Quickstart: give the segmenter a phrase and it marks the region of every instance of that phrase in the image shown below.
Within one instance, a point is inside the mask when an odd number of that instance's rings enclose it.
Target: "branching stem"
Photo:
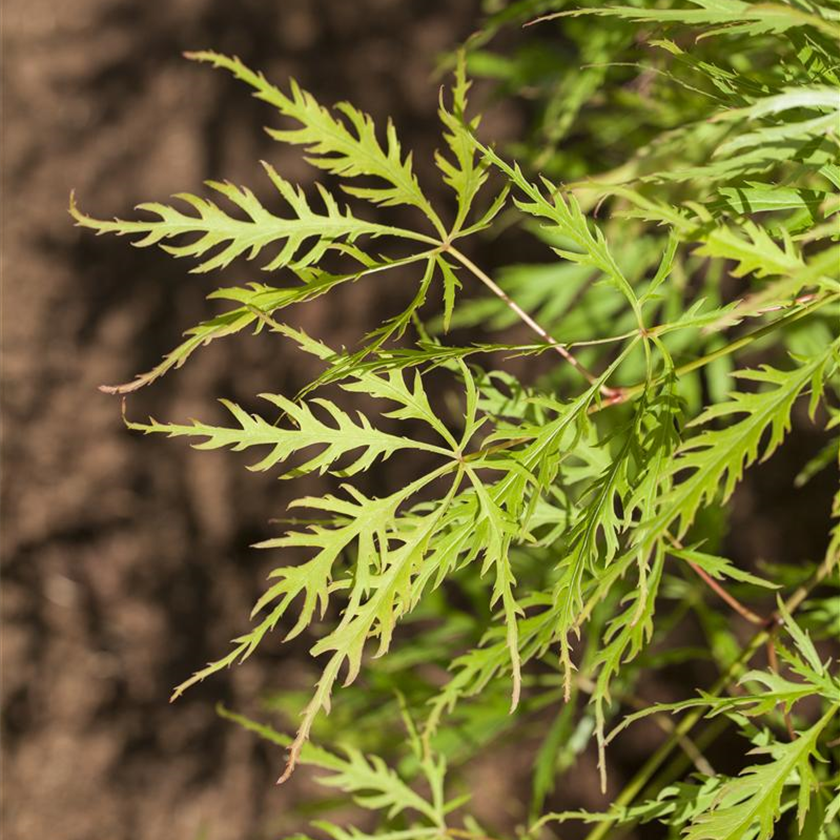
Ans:
[[[465,255],[451,245],[444,245],[443,250],[449,253],[465,267],[505,304],[521,321],[527,325],[570,364],[581,373],[590,385],[596,383],[597,377],[585,368],[567,348],[553,337],[536,321],[512,299],[507,294],[496,282]],[[599,388],[603,395],[611,399],[615,398],[619,392],[603,383]]]
[[[741,602],[727,590],[725,586],[711,576],[700,566],[694,562],[686,559],[685,561],[704,583],[735,611],[746,620],[757,627],[766,627],[769,623],[767,619],[758,615]],[[677,549],[683,550],[684,546],[679,540],[668,534],[668,538]]]
[[[692,569],[703,581],[712,590],[735,611],[746,620],[752,624],[761,627],[766,626],[767,620],[762,618],[743,604],[722,585],[712,577],[703,569],[695,563],[691,561],[686,561]]]
[[[840,293],[832,293],[812,300],[800,308],[733,341],[726,345],[674,369],[672,375],[678,377],[703,367],[710,363],[733,353],[745,347],[785,326],[811,314],[831,303],[840,301]],[[627,401],[642,393],[653,385],[659,384],[664,377],[660,376],[652,382],[645,381],[620,389],[613,389],[614,396],[592,410],[598,410]],[[655,326],[648,331],[652,336],[658,332]]]
[[[766,643],[767,656],[770,669],[777,674],[779,673],[778,655],[773,634],[771,634]],[[797,736],[794,729],[790,712],[781,702],[777,708],[782,711],[783,716],[788,735],[791,741],[795,740]]]

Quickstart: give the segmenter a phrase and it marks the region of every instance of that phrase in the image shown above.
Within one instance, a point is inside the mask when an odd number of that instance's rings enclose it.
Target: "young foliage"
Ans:
[[[294,82],[281,89],[234,58],[203,51],[187,57],[226,70],[276,111],[275,141],[301,147],[308,163],[334,178],[344,196],[316,184],[311,195],[264,164],[274,191],[264,197],[226,182],[208,182],[214,198],[182,193],[183,206],[140,204],[141,219],[99,221],[69,206],[77,225],[190,259],[195,273],[259,258],[266,279],[212,292],[229,307],[192,328],[157,367],[108,392],[131,395],[187,361],[200,347],[243,330],[270,331],[317,361],[322,372],[298,394],[263,393],[258,413],[223,398],[229,417],[216,421],[125,421],[131,431],[187,438],[197,449],[259,450],[248,467],[291,480],[316,473],[334,480],[291,504],[312,516],[257,545],[277,560],[268,585],[227,654],[194,673],[173,694],[253,655],[261,645],[302,637],[317,669],[308,699],[287,691],[283,707],[301,716],[294,737],[225,710],[224,715],[289,751],[283,782],[299,764],[327,771],[317,781],[381,818],[364,830],[321,820],[315,826],[335,840],[440,837],[486,840],[512,827],[485,828],[469,814],[470,802],[449,792],[466,760],[536,731],[530,825],[518,833],[539,840],[568,818],[591,823],[590,840],[654,819],[688,840],[771,840],[790,817],[799,836],[836,840],[840,798],[833,748],[840,734],[840,686],[836,668],[793,616],[799,609],[820,645],[834,634],[840,540],[840,491],[826,514],[827,551],[760,573],[726,542],[728,503],[751,470],[770,457],[805,423],[820,424],[831,439],[800,471],[799,486],[837,462],[840,330],[837,6],[829,1],[768,4],[734,1],[572,8],[560,0],[524,0],[491,16],[455,60],[454,81],[439,97],[438,190],[420,184],[413,160],[390,121],[383,127],[348,102],[328,108]],[[384,282],[398,275],[414,284],[411,299],[349,349],[336,349],[284,322],[294,306],[376,274]],[[604,813],[550,810],[564,775],[591,747],[606,789],[610,742],[638,718],[649,716],[666,731],[661,744]],[[513,151],[497,148],[470,109],[468,66],[543,98],[542,124]],[[530,39],[558,27],[576,56],[560,79],[541,76],[525,54],[504,62],[489,49],[494,32],[542,16]],[[656,704],[644,675],[702,654],[720,677],[682,703]],[[716,773],[691,734],[705,716],[744,746],[741,773]],[[484,266],[483,233],[512,236],[513,264],[491,272]],[[402,717],[411,753],[393,766],[393,724]],[[398,478],[378,497],[358,482],[371,471]],[[518,356],[541,358],[539,378],[520,364],[521,380],[504,368]],[[464,326],[488,332],[522,328],[520,337],[460,337]],[[747,644],[732,622],[755,625]],[[600,31],[583,14],[609,18]]]

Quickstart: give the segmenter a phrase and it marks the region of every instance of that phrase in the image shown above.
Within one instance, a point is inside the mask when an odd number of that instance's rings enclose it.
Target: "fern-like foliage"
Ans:
[[[836,341],[791,372],[784,372],[765,366],[761,368],[735,372],[738,379],[758,384],[766,389],[756,392],[734,392],[731,399],[709,407],[691,423],[695,426],[708,426],[719,418],[740,418],[723,428],[709,428],[685,441],[669,462],[662,479],[670,488],[662,496],[657,513],[649,525],[642,524],[643,531],[647,528],[663,533],[676,522],[674,532],[679,538],[685,534],[704,502],[712,501],[720,491],[724,500],[728,499],[743,476],[744,468],[760,458],[768,459],[782,442],[791,425],[791,411],[796,400],[807,387],[810,391],[811,417],[823,391],[826,368],[840,350],[840,341]]]
[[[395,128],[390,122],[386,128],[386,141],[384,146],[377,136],[375,125],[370,117],[348,103],[340,103],[333,114],[293,81],[288,96],[267,81],[264,76],[247,68],[237,59],[207,51],[187,53],[188,58],[224,69],[253,88],[256,97],[270,104],[283,116],[297,124],[293,129],[269,129],[272,137],[281,142],[304,146],[309,163],[346,180],[369,175],[382,180],[387,185],[372,187],[344,186],[349,194],[384,206],[405,205],[416,207],[428,218],[438,233],[443,233],[445,229],[421,188],[413,171],[411,156],[403,153]]]
[[[186,214],[171,206],[155,203],[142,204],[136,208],[159,216],[158,220],[126,222],[117,219],[111,222],[94,220],[84,215],[71,203],[71,212],[81,226],[91,228],[98,233],[135,234],[143,236],[133,244],[144,247],[184,235],[196,235],[188,244],[161,246],[173,256],[204,259],[193,271],[201,273],[225,267],[242,254],[252,260],[266,247],[277,242],[284,243],[281,252],[263,267],[267,272],[290,266],[302,268],[317,262],[338,241],[352,242],[362,235],[377,236],[392,235],[429,241],[419,234],[361,220],[341,208],[333,196],[324,188],[318,189],[325,208],[321,214],[313,210],[303,192],[282,179],[269,165],[264,164],[269,177],[292,214],[290,218],[277,217],[266,210],[250,190],[227,183],[207,182],[209,186],[245,213],[248,220],[233,218],[212,201],[184,193],[177,196],[193,208],[198,216]],[[205,255],[221,244],[225,246],[206,260]]]
[[[529,837],[539,840],[568,818],[592,824],[588,840],[606,838],[614,826],[656,821],[689,840],[771,840],[790,816],[800,837],[839,840],[837,767],[825,760],[840,734],[840,690],[835,669],[792,614],[801,609],[813,633],[834,634],[840,529],[826,508],[827,554],[789,567],[761,573],[726,552],[727,504],[751,468],[774,455],[801,423],[819,423],[836,439],[840,382],[840,217],[838,11],[832,0],[762,4],[742,0],[572,8],[562,0],[524,0],[492,16],[454,61],[454,81],[439,97],[438,193],[424,188],[394,124],[379,125],[352,104],[326,107],[294,82],[279,88],[235,58],[202,51],[188,57],[227,71],[276,112],[272,138],[301,148],[309,164],[335,178],[343,195],[316,185],[310,195],[265,164],[272,190],[265,197],[225,182],[208,182],[212,197],[178,193],[182,205],[140,204],[141,219],[99,221],[70,204],[77,225],[187,258],[201,274],[259,258],[264,278],[210,294],[228,307],[198,325],[152,370],[107,391],[127,396],[182,365],[202,346],[244,330],[268,331],[319,363],[321,374],[297,395],[264,393],[257,412],[225,399],[226,420],[125,421],[132,431],[188,439],[198,449],[256,450],[248,467],[284,477],[326,476],[334,483],[290,504],[310,516],[258,544],[277,560],[246,628],[227,652],[178,685],[173,695],[279,641],[271,633],[305,639],[316,670],[307,698],[290,692],[277,702],[299,719],[294,737],[226,710],[222,714],[289,751],[282,781],[300,764],[325,771],[319,782],[382,818],[377,829],[361,831],[322,820],[317,826],[335,840],[366,837],[487,839],[495,834],[467,815],[467,799],[446,793],[462,764],[487,747],[537,727]],[[372,275],[384,281],[398,269],[415,283],[409,302],[350,348],[336,348],[285,323],[285,310]],[[610,741],[648,714],[666,731],[664,743],[605,812],[544,812],[562,777],[592,744],[606,788]],[[468,66],[541,101],[538,125],[513,152],[495,145],[470,108]],[[544,63],[493,56],[491,37],[510,23],[537,20],[536,42],[559,26],[575,57],[557,80],[541,75]],[[682,703],[661,705],[637,695],[652,689],[645,672],[703,655],[719,673],[718,681]],[[691,732],[704,715],[728,723],[755,752],[731,778],[715,773]],[[503,239],[514,226],[545,256],[516,255],[509,266],[488,270],[481,249],[489,229]],[[834,439],[800,473],[799,486],[837,461]],[[700,778],[655,775],[679,748]],[[358,479],[373,470],[398,478],[374,497]],[[510,357],[541,357],[539,377],[520,363],[520,379],[505,368]],[[389,745],[401,720],[411,750],[398,762]],[[486,332],[521,328],[523,334],[459,339],[462,326]],[[688,648],[673,642],[687,627],[703,641]],[[755,625],[751,643],[732,624],[741,620]],[[601,31],[586,15],[611,19]]]
[[[385,459],[400,450],[412,449],[448,455],[449,451],[441,447],[376,430],[363,413],[353,418],[329,400],[314,398],[310,401],[322,410],[332,422],[324,422],[307,403],[292,401],[278,394],[262,394],[262,398],[275,406],[296,428],[287,429],[268,422],[259,415],[246,413],[241,407],[228,401],[223,401],[237,423],[236,427],[213,426],[194,421],[191,425],[161,424],[152,420],[147,424],[129,422],[129,428],[147,433],[164,433],[171,437],[199,437],[204,439],[196,448],[213,449],[229,446],[236,452],[258,446],[270,447],[270,453],[249,468],[253,470],[268,470],[299,452],[314,446],[323,448],[319,454],[295,468],[285,477],[293,477],[317,470],[323,473],[331,469],[336,462],[349,453],[360,450],[361,454],[337,473],[346,476],[369,469],[377,458]]]

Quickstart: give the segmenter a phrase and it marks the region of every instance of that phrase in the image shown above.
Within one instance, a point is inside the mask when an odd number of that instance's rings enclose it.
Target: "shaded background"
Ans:
[[[283,756],[214,715],[215,700],[246,711],[264,690],[298,685],[295,662],[281,658],[271,640],[247,665],[215,677],[169,707],[169,690],[198,666],[224,652],[262,588],[266,564],[248,545],[270,533],[267,520],[303,491],[244,470],[242,458],[222,452],[196,454],[182,443],[140,438],[124,431],[117,401],[96,391],[97,384],[127,381],[173,347],[182,331],[208,315],[204,295],[223,282],[252,279],[256,272],[235,268],[222,277],[188,276],[185,263],[74,229],[66,212],[69,191],[76,188],[82,208],[99,217],[130,214],[133,204],[181,190],[198,191],[204,178],[227,178],[265,190],[259,158],[270,160],[288,178],[306,183],[314,177],[294,150],[282,150],[260,130],[273,115],[226,75],[181,59],[184,49],[211,48],[238,55],[280,84],[291,74],[327,103],[347,97],[379,119],[392,115],[407,146],[415,150],[422,178],[438,140],[435,58],[468,36],[480,20],[479,0],[252,0],[174,0],[164,3],[108,0],[9,0],[4,4],[3,423],[3,835],[7,840],[108,838],[114,840],[206,837],[210,840],[274,837],[299,828],[284,807],[308,782],[298,777],[280,791],[271,785]],[[217,343],[130,401],[130,413],[170,419],[218,416],[217,395],[248,403],[260,389],[292,393],[315,372],[299,354],[276,339],[244,335]],[[785,463],[763,467],[735,509],[743,524],[763,511],[764,527],[734,529],[736,554],[785,559],[782,529],[794,516],[818,552],[826,511],[803,496],[796,511],[789,505],[790,476],[821,441],[813,435]],[[298,308],[295,323],[335,344],[350,344],[413,294],[413,282],[363,283]],[[485,818],[517,819],[509,782],[519,768],[525,777],[532,755],[521,751],[471,771]],[[563,801],[576,807],[599,807],[594,767],[589,757],[565,784]],[[508,103],[491,108],[484,130],[500,143],[523,130],[525,115]],[[643,758],[650,746],[644,738],[628,747]],[[825,499],[826,483],[816,482],[814,494]],[[488,252],[483,266],[493,269],[495,254]]]
[[[272,785],[283,756],[214,715],[215,699],[246,710],[262,690],[292,681],[289,666],[267,654],[200,687],[170,707],[170,688],[210,658],[216,658],[247,624],[247,613],[264,583],[265,561],[247,545],[269,534],[268,517],[280,515],[295,488],[244,470],[242,459],[216,452],[200,458],[186,446],[133,436],[122,427],[118,401],[96,391],[97,384],[129,380],[176,344],[181,332],[209,314],[203,297],[226,278],[187,276],[188,264],[75,229],[65,210],[73,187],[84,210],[101,217],[130,214],[132,205],[181,190],[200,191],[205,178],[225,178],[265,189],[259,158],[271,161],[291,180],[311,181],[315,172],[261,131],[273,114],[230,77],[182,59],[185,49],[211,48],[238,55],[280,84],[291,74],[326,102],[350,98],[380,120],[391,114],[422,161],[438,143],[436,57],[468,35],[479,19],[476,0],[355,0],[351,2],[187,0],[147,3],[116,0],[13,0],[4,4],[4,139],[3,370],[4,378],[3,585],[4,839],[48,837],[58,840],[194,838],[205,827],[208,840],[272,836],[298,828],[282,815],[295,787],[280,791]],[[247,402],[262,389],[292,393],[315,372],[293,349],[277,339],[244,335],[218,344],[129,403],[132,413],[170,418],[220,416],[214,399],[224,395]],[[411,290],[359,285],[351,293],[301,307],[298,324],[329,341],[351,343]],[[249,267],[227,273],[230,280],[262,279]]]

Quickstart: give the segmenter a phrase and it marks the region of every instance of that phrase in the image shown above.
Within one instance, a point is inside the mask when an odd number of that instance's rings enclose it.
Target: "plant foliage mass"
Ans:
[[[840,680],[828,648],[840,635],[840,494],[824,509],[826,554],[774,569],[725,556],[729,501],[750,470],[774,454],[803,423],[823,427],[827,446],[803,469],[798,485],[837,465],[840,418],[840,160],[840,8],[834,0],[758,3],[729,0],[572,6],[560,0],[524,0],[489,12],[480,31],[458,55],[440,101],[439,189],[425,190],[398,133],[347,102],[328,108],[294,82],[280,88],[233,57],[198,51],[187,58],[227,72],[265,103],[274,140],[297,147],[330,184],[305,191],[264,163],[268,190],[208,181],[208,193],[139,205],[136,219],[97,220],[70,203],[78,226],[163,249],[198,273],[259,267],[262,279],[211,293],[225,308],[198,325],[153,369],[105,391],[126,396],[182,365],[202,346],[244,330],[269,331],[321,365],[321,375],[299,394],[263,393],[254,412],[226,399],[223,421],[125,421],[132,431],[186,438],[196,447],[244,453],[246,467],[288,479],[320,473],[325,491],[291,503],[304,518],[261,545],[278,563],[246,629],[225,653],[177,686],[173,695],[279,641],[305,637],[315,672],[307,698],[290,691],[276,702],[299,720],[294,736],[222,708],[221,714],[288,750],[283,781],[300,765],[319,768],[318,783],[378,815],[377,828],[351,828],[323,819],[314,826],[333,838],[495,838],[475,817],[460,769],[489,750],[534,746],[529,801],[521,803],[522,834],[562,838],[564,821],[584,821],[593,840],[656,821],[669,837],[703,840],[840,839]],[[413,283],[410,301],[350,349],[335,347],[291,324],[293,307],[372,276]],[[561,779],[593,744],[605,786],[612,739],[648,715],[665,729],[659,749],[603,811],[550,810]],[[513,97],[523,90],[531,98],[532,128],[513,149],[497,148],[470,107],[468,69]],[[679,703],[658,704],[644,675],[699,655],[670,641],[683,622],[693,622],[718,678]],[[481,256],[490,237],[508,237],[544,257],[487,271]],[[739,768],[716,772],[702,746],[723,733],[744,747]],[[495,52],[494,35],[518,23],[533,23],[512,56]],[[370,471],[397,478],[386,495],[371,495],[363,478]],[[398,729],[407,752],[388,747]]]

